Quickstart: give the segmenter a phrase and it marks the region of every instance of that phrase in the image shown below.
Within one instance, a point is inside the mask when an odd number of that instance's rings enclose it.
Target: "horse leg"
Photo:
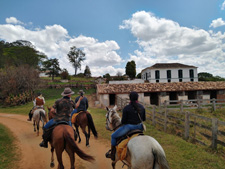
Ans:
[[[78,142],[79,144],[81,141],[81,140],[79,132],[78,126],[74,126],[76,127],[76,131],[79,139]]]
[[[82,127],[82,131],[84,134],[86,138],[86,146],[89,147],[89,139],[88,134],[85,129],[85,127]]]
[[[35,121],[33,121],[34,131],[35,132],[36,132]]]
[[[74,152],[70,149],[68,145],[67,144],[66,151],[68,154],[70,158],[71,168],[71,169],[75,169],[74,162],[75,164],[75,157]]]
[[[56,148],[56,152],[58,163],[58,169],[64,169],[62,158],[62,152],[64,151],[60,150],[57,150]]]
[[[50,166],[52,169],[55,165],[54,164],[54,147],[51,147],[51,153],[52,153]]]
[[[37,136],[39,136],[39,121],[37,124]]]

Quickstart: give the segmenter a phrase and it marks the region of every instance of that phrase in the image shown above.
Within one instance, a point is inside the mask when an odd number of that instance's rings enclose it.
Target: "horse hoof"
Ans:
[[[52,168],[55,166],[53,161],[52,163],[51,161],[50,166]]]
[[[86,144],[86,147],[90,147],[89,143],[87,146]]]

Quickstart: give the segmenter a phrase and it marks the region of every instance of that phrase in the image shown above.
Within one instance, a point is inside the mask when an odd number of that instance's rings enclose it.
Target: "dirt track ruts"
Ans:
[[[39,147],[39,143],[41,142],[42,129],[40,130],[40,134],[38,137],[35,132],[34,134],[32,122],[27,121],[27,116],[23,115],[13,114],[6,114],[0,113],[0,123],[4,125],[10,129],[16,138],[16,143],[19,148],[19,156],[20,160],[18,165],[19,169],[50,169],[50,161],[51,155],[50,148],[47,149]],[[110,143],[104,140],[100,139],[95,139],[91,135],[90,142],[90,146],[89,148],[85,146],[85,139],[82,132],[81,134],[82,140],[80,144],[77,145],[88,154],[94,156],[96,160],[92,163],[85,161],[81,159],[75,154],[75,165],[77,169],[111,169],[111,160],[105,158],[105,154],[108,150],[110,146]],[[69,157],[65,151],[63,154],[63,160],[65,169],[70,169],[70,164]],[[122,163],[118,162],[116,166],[117,169],[122,168]],[[54,169],[56,169],[58,164],[56,157],[55,158],[55,165]]]

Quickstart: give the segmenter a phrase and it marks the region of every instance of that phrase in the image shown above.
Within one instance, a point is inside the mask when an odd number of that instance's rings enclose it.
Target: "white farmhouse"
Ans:
[[[151,83],[159,83],[164,82],[162,83],[171,82],[193,82],[198,82],[197,67],[193,66],[186,65],[178,63],[156,63],[155,65],[146,68],[141,71],[141,76],[143,80],[146,80],[150,82]]]

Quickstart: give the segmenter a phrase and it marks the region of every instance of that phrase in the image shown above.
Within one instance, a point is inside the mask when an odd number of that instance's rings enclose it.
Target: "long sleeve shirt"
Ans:
[[[88,104],[88,100],[85,96],[80,102],[80,104],[77,109],[77,112],[83,111],[87,111],[89,105]],[[80,97],[79,95],[75,100],[75,103],[77,103]]]
[[[141,121],[139,117],[138,113],[130,103],[129,105],[125,106],[123,110],[122,119],[122,124],[137,124],[141,123]],[[139,109],[140,107],[140,116],[143,122],[144,121],[146,120],[146,114],[144,106],[138,103],[137,102]]]

